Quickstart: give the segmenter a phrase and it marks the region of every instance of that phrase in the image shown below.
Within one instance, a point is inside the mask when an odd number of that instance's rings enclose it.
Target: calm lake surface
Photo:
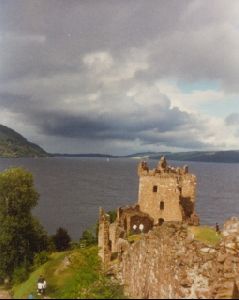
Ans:
[[[26,168],[33,173],[37,189],[41,196],[38,207],[33,211],[51,235],[60,225],[67,229],[74,239],[79,239],[83,230],[95,223],[98,216],[98,208],[101,206],[108,210],[114,209],[121,206],[137,202],[138,185],[137,168],[138,160],[130,159],[111,159],[108,163],[106,159],[70,158],[15,159],[4,159],[0,158],[0,171],[13,166],[21,166]],[[222,223],[228,218],[232,216],[239,216],[239,164],[225,164],[188,162],[189,168],[198,178],[197,208],[197,212],[200,216],[202,224],[206,224],[213,225],[217,222]],[[182,165],[186,163],[174,162],[169,163],[172,165]],[[151,161],[150,165],[155,167],[158,161]]]

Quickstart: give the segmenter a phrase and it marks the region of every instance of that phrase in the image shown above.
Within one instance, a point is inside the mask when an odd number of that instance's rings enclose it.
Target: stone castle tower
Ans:
[[[139,181],[139,195],[138,202],[141,211],[150,215],[154,220],[154,224],[165,222],[180,222],[184,221],[188,223],[195,223],[196,219],[196,215],[194,214],[196,191],[196,176],[188,172],[188,168],[186,165],[182,168],[175,168],[168,166],[166,159],[162,156],[156,168],[150,171],[146,162],[141,162],[138,169]]]
[[[139,192],[138,203],[132,206],[122,207],[117,210],[117,218],[112,224],[108,215],[101,208],[99,216],[99,234],[98,239],[99,251],[99,255],[106,266],[109,263],[113,255],[117,254],[120,259],[123,252],[127,250],[129,245],[127,240],[128,236],[144,233],[148,233],[155,226],[159,226],[166,222],[183,222],[192,225],[199,225],[199,219],[194,211],[195,206],[196,184],[196,177],[188,172],[188,167],[178,168],[169,167],[166,160],[163,156],[159,162],[157,167],[150,171],[146,162],[141,162],[138,167],[139,183]]]

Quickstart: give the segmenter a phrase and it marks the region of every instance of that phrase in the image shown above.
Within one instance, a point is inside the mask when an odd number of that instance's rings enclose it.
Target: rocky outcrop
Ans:
[[[141,240],[135,243],[123,254],[118,277],[124,285],[126,294],[131,298],[152,299],[173,299],[177,298],[184,299],[192,298],[197,299],[239,299],[239,219],[233,218],[225,224],[223,232],[221,243],[215,247],[207,245],[195,240],[193,235],[189,232],[186,225],[178,224],[166,224],[153,230],[149,234],[142,236]]]

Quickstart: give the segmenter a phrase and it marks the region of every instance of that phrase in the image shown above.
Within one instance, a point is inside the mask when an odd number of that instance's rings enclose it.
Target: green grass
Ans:
[[[200,226],[196,227],[192,226],[193,227],[189,227],[189,229],[194,235],[195,239],[206,244],[211,246],[215,246],[219,243],[221,239],[221,235],[216,232],[214,228],[206,226]]]
[[[55,253],[50,256],[50,260],[47,263],[40,267],[32,273],[30,274],[29,279],[25,282],[21,284],[16,286],[13,288],[14,298],[17,299],[26,299],[30,293],[31,294],[36,298],[38,298],[37,295],[36,288],[37,290],[37,281],[40,275],[42,275],[46,277],[48,284],[48,295],[51,295],[57,287],[58,279],[59,278],[55,278],[54,273],[57,268],[67,255],[67,253]]]
[[[129,235],[127,238],[128,242],[130,243],[134,243],[140,240],[142,237],[139,233],[138,235],[134,234],[136,235]]]
[[[15,286],[13,290],[15,299],[26,299],[30,293],[36,298],[38,298],[36,291],[36,284],[40,275],[44,276],[48,284],[46,296],[55,299],[91,299],[121,299],[125,298],[123,295],[122,288],[116,283],[114,283],[102,273],[101,266],[98,256],[98,247],[90,247],[85,249],[79,249],[69,252],[59,253],[55,253],[51,255],[50,261],[31,273],[29,279],[25,282],[17,286]],[[65,265],[66,257],[71,262],[69,266]]]

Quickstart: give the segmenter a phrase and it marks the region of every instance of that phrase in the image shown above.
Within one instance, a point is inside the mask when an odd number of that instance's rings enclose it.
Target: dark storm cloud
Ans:
[[[182,112],[175,108],[165,112],[163,116],[159,111],[158,118],[152,118],[152,111],[145,113],[142,107],[140,110],[131,112],[129,114],[116,116],[114,111],[101,115],[96,114],[87,116],[82,114],[78,116],[62,114],[51,114],[49,115],[45,112],[40,118],[43,122],[42,126],[46,134],[57,135],[64,137],[81,137],[81,136],[93,138],[128,139],[134,139],[141,136],[142,140],[147,137],[142,133],[156,129],[159,133],[175,130],[189,123],[190,116],[186,113]],[[162,108],[159,106],[155,106],[151,109],[157,111]]]
[[[239,63],[238,56],[238,20],[236,11],[237,1],[228,1],[215,0],[209,1],[147,0],[124,0],[120,1],[98,0],[81,1],[71,0],[53,0],[49,1],[31,0],[14,1],[8,0],[0,0],[0,108],[15,116],[15,120],[36,128],[31,136],[61,137],[64,144],[64,138],[78,139],[80,144],[81,139],[128,142],[132,141],[132,148],[136,139],[143,145],[155,145],[162,144],[169,147],[194,148],[211,146],[206,139],[208,134],[205,122],[201,118],[172,105],[172,101],[157,88],[156,80],[178,79],[190,82],[201,80],[219,81],[227,91],[237,91]],[[15,124],[7,123],[14,128]]]
[[[160,120],[155,123],[148,119],[142,123],[139,119],[137,126],[131,124],[122,118],[120,121],[109,119],[106,122],[106,119],[100,120],[100,118],[92,119],[88,119],[84,116],[80,117],[62,116],[51,116],[51,121],[46,120],[42,126],[45,134],[56,136],[78,138],[89,138],[93,140],[116,140],[133,141],[137,139],[144,145],[157,144],[161,143],[168,146],[190,148],[201,148],[206,146],[208,144],[198,141],[196,136],[193,137],[190,133],[190,129],[187,124],[184,128],[184,122],[177,119],[176,123],[169,120]],[[172,134],[173,129],[175,134]],[[199,126],[197,130],[201,129]],[[179,132],[182,130],[183,134]],[[166,134],[170,132],[171,134]]]
[[[157,144],[161,143],[168,146],[174,146],[189,148],[196,147],[200,148],[207,145],[197,140],[199,138],[194,134],[192,137],[191,130],[197,128],[198,132],[203,129],[201,124],[196,117],[191,115],[176,108],[170,108],[170,101],[163,98],[162,104],[134,105],[131,110],[125,111],[114,105],[114,102],[108,103],[108,112],[95,110],[85,114],[79,111],[76,115],[73,110],[71,113],[60,110],[48,111],[46,107],[40,111],[39,106],[39,102],[32,104],[28,98],[20,97],[17,102],[15,95],[0,94],[0,105],[8,104],[11,109],[25,117],[40,128],[43,134],[50,136],[58,136],[64,138],[87,138],[93,140],[116,140],[133,141],[137,139],[144,145]],[[30,104],[27,108],[28,102]]]

